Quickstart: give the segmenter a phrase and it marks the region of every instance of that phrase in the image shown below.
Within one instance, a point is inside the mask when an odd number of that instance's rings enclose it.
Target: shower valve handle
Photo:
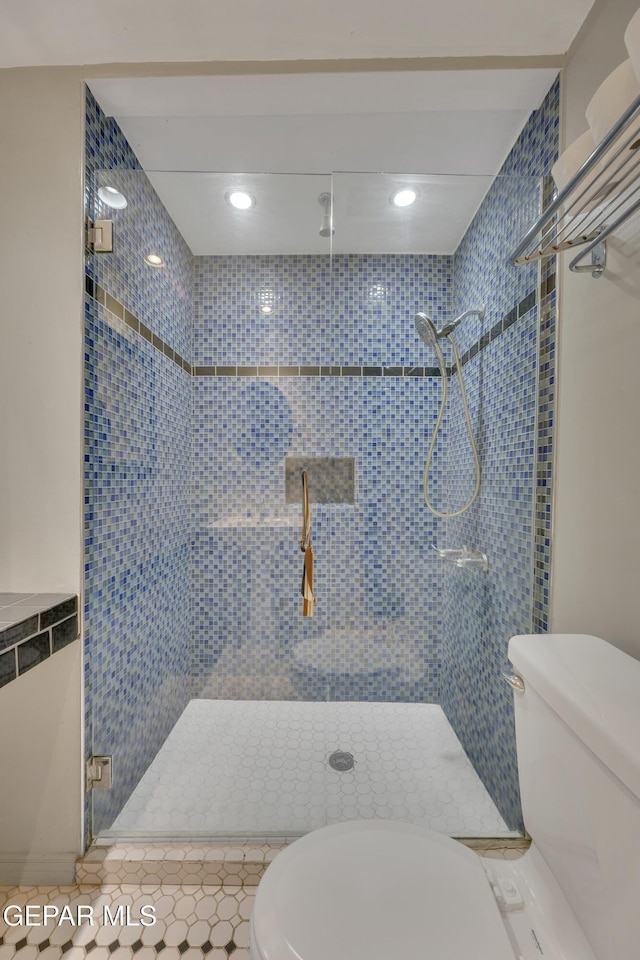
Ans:
[[[443,548],[438,548],[435,544],[431,544],[431,546],[435,551],[440,559],[451,560],[464,557],[465,555],[465,548],[458,549],[450,548],[451,549]]]
[[[431,544],[432,548],[437,552],[439,558],[453,563],[460,568],[476,568],[480,569],[484,572],[488,572],[488,559],[486,554],[472,550],[466,545],[458,549],[439,549],[435,544]]]
[[[456,566],[463,568],[477,568],[486,573],[488,570],[488,559],[486,554],[473,552],[473,553],[464,555],[455,560]]]

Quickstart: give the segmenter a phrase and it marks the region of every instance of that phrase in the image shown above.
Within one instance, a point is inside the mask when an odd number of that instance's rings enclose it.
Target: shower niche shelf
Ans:
[[[229,516],[215,519],[207,523],[208,529],[227,529],[286,528],[293,527],[297,528],[301,525],[298,517],[286,516]]]
[[[606,265],[606,240],[640,210],[640,96],[628,108],[565,187],[530,228],[510,257],[511,264],[521,266],[566,250],[580,249],[568,266],[575,273],[589,272],[595,278],[601,277]]]

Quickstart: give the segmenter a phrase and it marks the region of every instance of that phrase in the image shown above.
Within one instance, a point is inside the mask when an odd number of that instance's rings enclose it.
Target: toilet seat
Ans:
[[[428,957],[445,960],[514,960],[514,952],[479,857],[465,846],[438,833],[406,823],[378,820],[365,820],[332,825],[306,835],[279,854],[264,875],[257,892],[251,922],[251,950],[253,960],[387,960],[394,956],[411,958]]]

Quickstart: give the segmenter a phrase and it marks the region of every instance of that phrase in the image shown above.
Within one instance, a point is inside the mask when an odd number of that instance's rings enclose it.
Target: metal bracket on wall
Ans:
[[[93,756],[87,761],[86,768],[86,789],[108,789],[112,787],[113,777],[112,756]]]
[[[591,247],[591,263],[584,264],[580,264],[579,260],[583,259],[588,253],[589,249],[584,251],[570,263],[569,267],[571,271],[577,273],[590,272],[593,278],[600,278],[606,267],[606,240],[601,240]]]
[[[87,220],[86,229],[86,244],[89,251],[95,253],[106,253],[113,252],[113,222],[110,220],[99,220],[93,221]]]

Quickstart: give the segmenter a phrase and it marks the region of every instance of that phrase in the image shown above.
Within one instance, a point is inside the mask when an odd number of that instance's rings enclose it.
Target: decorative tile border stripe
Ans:
[[[128,310],[87,275],[84,280],[87,294],[138,333],[153,346],[190,375],[198,377],[270,377],[441,377],[441,372],[438,367],[415,365],[407,366],[361,365],[228,365],[192,366],[140,321]],[[531,310],[537,303],[536,291],[532,291],[524,298],[460,357],[463,366],[477,355],[513,324]],[[555,273],[546,280],[555,287]],[[446,369],[449,376],[455,372],[455,368],[451,366]],[[541,289],[541,297],[546,296]]]
[[[554,462],[555,386],[555,351],[557,318],[556,261],[555,257],[542,261],[541,268],[538,367],[537,426],[535,465],[534,539],[533,548],[533,596],[532,625],[535,632],[547,632],[549,625],[552,556],[551,552]],[[545,177],[543,183],[543,203],[545,207],[550,201],[554,188],[551,177]]]
[[[88,296],[94,299],[111,313],[140,335],[166,357],[191,376],[192,370],[191,365],[133,314],[117,300],[109,294],[89,276],[85,274],[85,289]]]
[[[116,842],[113,846],[93,845],[76,864],[76,882],[84,884],[122,883],[199,884],[227,886],[257,886],[268,865],[288,842],[219,844],[189,842],[139,843],[132,842]]]
[[[487,332],[460,357],[463,366],[472,359],[518,320],[524,316],[535,306],[537,301],[536,292],[532,291],[525,297],[504,317],[495,323],[491,329]],[[455,371],[451,366],[448,370],[449,375]]]
[[[16,679],[77,639],[79,635],[77,609],[77,596],[9,626],[0,633],[0,688]]]
[[[440,368],[420,366],[349,366],[310,365],[248,366],[216,365],[214,366],[200,366],[193,368],[193,375],[200,377],[304,377],[309,376],[336,377],[441,377]]]

